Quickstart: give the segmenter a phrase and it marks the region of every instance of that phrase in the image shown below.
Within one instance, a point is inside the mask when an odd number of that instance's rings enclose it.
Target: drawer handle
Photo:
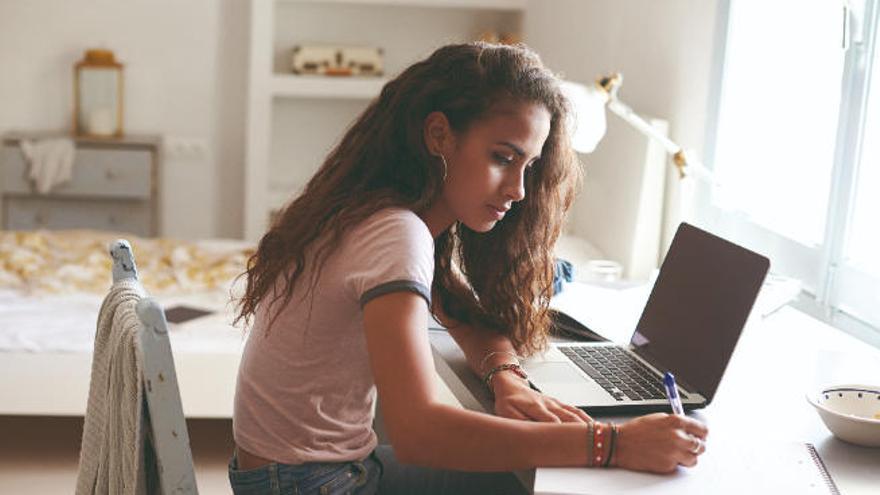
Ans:
[[[106,172],[105,170],[105,177],[108,181],[112,181],[116,179],[118,176],[115,172],[111,170],[107,170]]]
[[[41,227],[45,226],[46,222],[45,213],[41,211],[36,213],[34,217],[34,221],[37,226]]]

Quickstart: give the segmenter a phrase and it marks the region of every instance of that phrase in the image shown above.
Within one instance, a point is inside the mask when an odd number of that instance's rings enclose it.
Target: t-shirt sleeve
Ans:
[[[392,292],[409,291],[422,296],[430,307],[431,301],[430,290],[433,274],[433,239],[423,221],[410,210],[385,210],[372,215],[350,233],[347,240],[345,287],[362,307],[375,298]]]

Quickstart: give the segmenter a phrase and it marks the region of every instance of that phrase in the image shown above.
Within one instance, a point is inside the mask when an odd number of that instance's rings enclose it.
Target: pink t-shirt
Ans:
[[[348,231],[334,252],[328,257],[314,291],[314,300],[303,300],[303,284],[298,283],[289,302],[282,310],[268,334],[265,330],[270,317],[262,306],[258,307],[252,331],[247,340],[239,370],[234,406],[233,426],[235,442],[248,452],[285,464],[348,461],[364,458],[375,448],[377,440],[372,428],[376,395],[363,329],[362,308],[371,299],[390,292],[412,291],[424,297],[429,304],[433,270],[433,239],[425,223],[411,210],[385,208]],[[300,280],[308,281],[311,275],[307,268]]]

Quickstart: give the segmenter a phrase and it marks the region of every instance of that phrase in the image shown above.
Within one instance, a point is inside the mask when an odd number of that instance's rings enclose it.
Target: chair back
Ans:
[[[153,298],[145,297],[138,301],[135,310],[142,325],[139,334],[138,355],[142,365],[144,389],[143,420],[142,424],[145,474],[142,490],[147,494],[160,493],[165,495],[180,494],[198,494],[188,433],[182,407],[174,362],[169,339],[167,323],[163,309]],[[113,262],[113,283],[128,279],[138,280],[137,268],[129,241],[120,239],[111,243],[110,252]]]

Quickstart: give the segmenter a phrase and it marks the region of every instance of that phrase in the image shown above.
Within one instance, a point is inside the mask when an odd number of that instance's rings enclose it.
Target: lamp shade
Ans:
[[[593,151],[606,132],[605,106],[608,100],[608,94],[597,87],[585,85],[568,81],[561,81],[561,90],[570,103],[571,113],[567,123],[572,141],[572,145],[575,150],[582,153],[589,153]]]

